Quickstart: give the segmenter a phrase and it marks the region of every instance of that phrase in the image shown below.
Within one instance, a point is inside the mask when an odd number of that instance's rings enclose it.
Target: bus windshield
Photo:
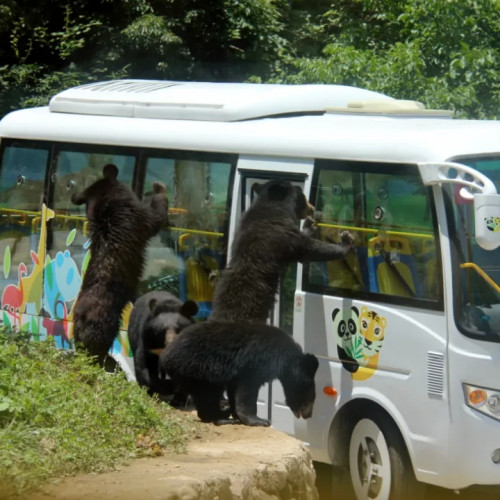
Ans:
[[[487,341],[500,342],[500,247],[492,251],[483,250],[478,244],[475,237],[474,218],[474,207],[473,202],[462,198],[459,194],[461,186],[456,184],[446,187],[449,201],[448,220],[453,262],[453,285],[455,320],[460,331],[465,335]],[[500,193],[500,155],[494,156],[460,159],[459,162],[476,169],[491,179]]]

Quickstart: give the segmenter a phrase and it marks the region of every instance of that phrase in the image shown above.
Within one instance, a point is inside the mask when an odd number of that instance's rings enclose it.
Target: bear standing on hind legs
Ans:
[[[86,214],[88,221],[91,256],[73,312],[74,320],[73,333],[76,345],[83,346],[90,355],[96,356],[98,363],[104,366],[107,355],[119,330],[122,311],[127,302],[135,300],[138,283],[143,270],[146,246],[149,239],[157,233],[168,218],[168,204],[165,185],[158,183],[153,184],[153,194],[149,206],[144,205],[129,187],[117,180],[118,170],[115,165],[109,164],[103,167],[103,178],[94,183],[81,192],[74,193],[70,201],[77,205],[86,204]]]
[[[301,188],[283,180],[272,180],[263,184],[256,183],[251,187],[259,196],[243,214],[232,245],[232,255],[228,267],[222,271],[216,287],[210,320],[240,320],[266,322],[274,303],[280,279],[289,264],[298,262],[317,261],[325,261],[343,258],[352,250],[354,241],[352,235],[346,231],[341,234],[342,242],[339,244],[327,243],[314,238],[314,221],[310,218],[315,208],[309,204]],[[300,219],[307,219],[302,232],[299,227]]]

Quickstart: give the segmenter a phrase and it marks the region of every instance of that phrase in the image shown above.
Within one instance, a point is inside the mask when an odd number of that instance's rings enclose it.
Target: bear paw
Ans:
[[[271,425],[271,424],[268,420],[264,419],[261,418],[255,415],[245,415],[239,414],[241,415],[238,415],[239,420],[245,425],[250,426],[260,426],[267,427]]]
[[[309,216],[305,219],[303,226],[303,232],[309,236],[312,237],[317,233],[318,228],[316,220],[313,217]]]
[[[342,243],[351,247],[352,248],[354,248],[355,243],[355,239],[351,232],[350,232],[346,230],[342,231],[340,235]]]

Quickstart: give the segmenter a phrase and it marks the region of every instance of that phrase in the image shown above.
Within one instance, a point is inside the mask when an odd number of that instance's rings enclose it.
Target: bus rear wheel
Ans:
[[[416,481],[406,447],[400,434],[394,423],[382,414],[378,414],[365,418],[361,418],[355,423],[350,438],[348,451],[350,476],[355,496],[358,500],[415,500],[424,498],[425,492],[425,485]]]

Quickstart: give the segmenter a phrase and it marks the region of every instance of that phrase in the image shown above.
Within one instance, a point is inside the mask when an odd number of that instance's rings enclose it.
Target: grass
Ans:
[[[148,396],[145,390],[128,381],[121,372],[107,373],[91,361],[85,354],[58,350],[51,341],[32,342],[23,334],[0,330],[0,475],[3,493],[20,493],[35,488],[48,479],[78,473],[98,472],[112,469],[130,458],[159,455],[166,450],[173,452],[184,451],[189,434],[188,425],[168,405]]]

